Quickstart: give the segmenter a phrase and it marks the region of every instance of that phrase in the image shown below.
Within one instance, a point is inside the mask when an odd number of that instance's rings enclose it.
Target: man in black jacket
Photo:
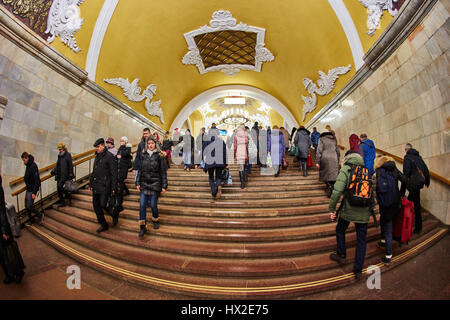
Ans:
[[[54,175],[57,182],[57,190],[59,198],[59,203],[58,207],[66,206],[65,195],[68,199],[70,205],[71,198],[69,193],[66,191],[64,189],[65,182],[74,178],[72,157],[64,143],[60,142],[57,147],[59,151],[56,167],[50,172]]]
[[[139,143],[135,158],[133,166],[133,171],[136,176],[137,172],[137,171],[140,166],[140,162],[142,154],[142,149],[143,151],[145,147],[145,143],[146,139],[150,136],[150,129],[148,128],[144,128],[143,131],[143,136],[140,143]]]
[[[430,177],[428,168],[421,157],[418,151],[412,148],[411,144],[407,143],[405,146],[405,153],[403,167],[403,173],[406,177],[408,179],[419,170],[423,173],[424,179],[424,184],[413,186],[409,185],[409,191],[408,200],[414,202],[415,224],[415,228],[414,233],[420,233],[422,229],[421,205],[420,202],[420,190],[425,184],[428,188],[430,184]],[[402,184],[401,195],[404,196],[406,191],[406,184]]]
[[[32,213],[35,213],[38,217],[40,214],[33,206],[37,194],[40,188],[41,184],[39,172],[37,164],[34,161],[34,157],[26,152],[23,152],[21,156],[22,160],[26,167],[24,179],[26,185],[25,202],[25,206],[29,218],[27,224],[29,226],[31,226],[33,222],[33,218]]]
[[[115,158],[106,148],[104,139],[100,137],[94,144],[94,146],[97,150],[92,173],[90,179],[90,190],[92,190],[93,207],[97,217],[98,222],[101,226],[96,232],[99,233],[108,229],[108,225],[104,216],[104,210],[107,210],[107,205],[110,195],[115,193],[117,188],[117,177],[118,175],[117,162]],[[116,225],[118,221],[118,216],[113,216],[113,225]]]

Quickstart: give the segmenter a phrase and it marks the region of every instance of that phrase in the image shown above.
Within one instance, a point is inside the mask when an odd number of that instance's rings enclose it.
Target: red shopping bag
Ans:
[[[307,166],[309,167],[313,167],[314,165],[311,154],[309,153],[308,152],[307,161]]]

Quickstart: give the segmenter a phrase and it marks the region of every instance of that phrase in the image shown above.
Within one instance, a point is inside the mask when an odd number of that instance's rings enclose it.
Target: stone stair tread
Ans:
[[[173,253],[169,254],[150,250],[144,248],[111,241],[107,239],[78,230],[49,218],[44,227],[86,247],[96,251],[100,251],[118,259],[126,257],[127,261],[140,265],[149,266],[160,269],[170,270],[174,272],[184,272],[192,274],[203,274],[227,277],[248,276],[246,277],[276,276],[321,270],[337,266],[336,263],[329,259],[329,252],[313,254],[308,256],[246,259],[242,258],[225,258],[195,257]],[[366,256],[369,257],[380,252],[375,240],[367,244]],[[350,247],[347,251],[347,263],[353,263],[355,249]],[[115,230],[108,230],[107,232],[113,233]]]

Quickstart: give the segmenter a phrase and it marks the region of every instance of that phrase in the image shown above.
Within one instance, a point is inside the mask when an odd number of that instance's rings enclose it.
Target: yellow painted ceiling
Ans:
[[[347,38],[335,14],[327,0],[247,0],[210,0],[206,1],[192,0],[164,1],[158,0],[120,0],[113,15],[104,39],[100,54],[95,81],[113,95],[165,129],[169,129],[174,118],[191,99],[208,89],[223,85],[240,84],[253,86],[269,93],[282,102],[301,124],[303,102],[300,96],[308,94],[301,81],[305,76],[316,82],[318,78],[318,70],[326,71],[336,67],[351,64],[352,70],[339,78],[332,93],[326,96],[318,96],[318,106],[316,111],[308,114],[305,122],[312,118],[354,75],[356,71]],[[266,29],[265,45],[275,56],[275,61],[263,63],[262,72],[241,71],[232,78],[219,71],[200,75],[195,65],[183,65],[181,59],[188,50],[184,34],[205,25],[209,25],[212,13],[220,9],[230,11],[237,21]],[[136,103],[128,100],[119,87],[105,83],[103,79],[118,77],[127,78],[131,81],[139,77],[142,90],[152,82],[158,86],[154,100],[161,100],[166,124],[161,124],[158,117],[148,115],[142,102]],[[82,28],[75,35],[81,51],[75,54],[57,39],[51,44],[58,50],[84,69],[90,40],[95,23],[104,1],[100,0],[90,0],[83,3],[80,7],[84,20]],[[384,13],[380,28],[372,38],[367,33],[367,11],[358,0],[343,0],[357,28],[365,53],[369,49],[392,19],[388,12]]]

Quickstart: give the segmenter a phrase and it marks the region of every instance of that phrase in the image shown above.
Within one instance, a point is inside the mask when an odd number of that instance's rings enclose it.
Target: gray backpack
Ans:
[[[20,236],[20,223],[18,220],[15,207],[11,204],[6,204],[6,214],[8,221],[9,222],[12,234],[15,238]]]

